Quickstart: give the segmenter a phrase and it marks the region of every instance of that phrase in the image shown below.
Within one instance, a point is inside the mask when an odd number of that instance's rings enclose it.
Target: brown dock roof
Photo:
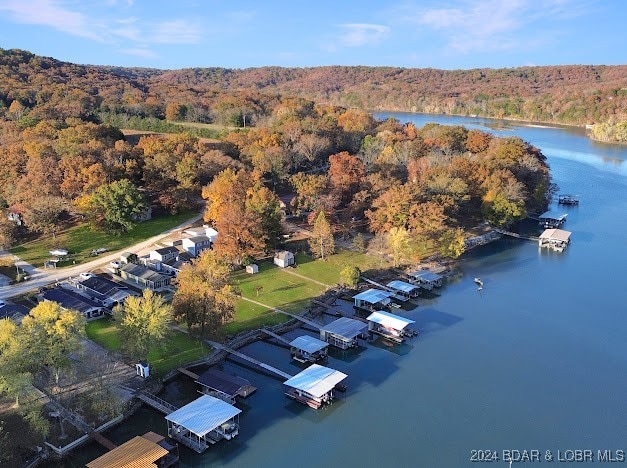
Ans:
[[[170,452],[156,443],[141,436],[137,436],[87,464],[87,468],[153,468],[157,466],[155,462]]]

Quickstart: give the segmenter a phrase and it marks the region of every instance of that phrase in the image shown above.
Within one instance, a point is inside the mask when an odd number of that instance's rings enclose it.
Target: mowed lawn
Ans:
[[[172,370],[199,359],[208,354],[211,350],[210,346],[180,331],[172,330],[166,344],[161,348],[152,349],[149,353],[148,359],[153,371],[158,375],[163,375]],[[121,351],[122,343],[120,329],[117,323],[107,317],[86,323],[86,332],[89,339],[112,351]]]
[[[259,273],[251,275],[243,271],[239,271],[233,275],[234,284],[240,289],[243,297],[249,298],[270,306],[277,307],[292,313],[299,313],[309,305],[309,300],[318,296],[325,291],[326,287],[308,279],[290,274],[289,271],[297,272],[298,268],[294,270],[280,268],[267,261],[259,262]],[[241,299],[236,304],[235,320],[224,327],[227,334],[234,334],[240,331],[259,327],[265,325],[272,325],[286,321],[289,317]],[[263,288],[257,293],[257,287]]]
[[[105,248],[109,251],[117,251],[133,245],[181,224],[195,215],[192,211],[179,214],[164,216],[139,223],[130,231],[121,235],[110,234],[98,230],[94,230],[86,223],[71,227],[56,235],[55,239],[49,236],[15,246],[10,251],[25,261],[35,266],[39,267],[43,265],[45,261],[51,258],[49,251],[58,248],[69,250],[69,255],[66,261],[57,263],[59,267],[87,262],[96,259],[91,254],[92,250]]]
[[[356,266],[363,272],[372,269],[386,268],[391,265],[379,257],[348,250],[340,250],[340,251],[324,260],[313,260],[308,254],[297,254],[296,259],[297,267],[294,271],[299,274],[303,275],[332,286],[336,285],[341,281],[340,274],[343,269],[347,266]]]

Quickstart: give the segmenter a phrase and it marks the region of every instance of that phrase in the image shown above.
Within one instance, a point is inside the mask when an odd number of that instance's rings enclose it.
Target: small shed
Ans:
[[[411,283],[418,285],[424,289],[431,290],[435,287],[442,287],[442,276],[439,275],[428,270],[419,270],[408,274]]]
[[[285,268],[295,264],[295,257],[293,253],[284,249],[283,251],[279,251],[275,253],[274,260],[274,264],[282,268]]]
[[[405,301],[411,298],[415,298],[419,296],[420,292],[420,286],[409,283],[404,281],[398,280],[390,281],[386,286],[396,292],[393,298]]]
[[[285,393],[289,397],[313,408],[318,409],[327,403],[331,403],[334,397],[334,388],[348,376],[339,371],[316,364],[312,364],[311,366],[284,382],[287,389]]]
[[[173,412],[166,416],[169,437],[185,445],[199,453],[203,452],[211,445],[223,439],[231,440],[239,434],[239,415],[242,411],[223,400],[207,395],[202,395],[201,397]]]
[[[416,323],[412,320],[382,311],[373,312],[367,319],[368,321],[368,330],[372,333],[374,333],[397,342],[402,342],[405,336],[414,336],[415,332],[406,328],[409,324]]]
[[[353,347],[358,346],[358,338],[365,338],[367,335],[367,324],[357,320],[345,317],[342,317],[320,328],[320,339],[328,343],[341,349],[347,349]]]
[[[360,308],[370,310],[378,309],[384,307],[389,307],[391,303],[391,299],[390,298],[394,293],[377,289],[369,289],[353,296],[354,302],[354,306]]]
[[[250,395],[255,389],[248,380],[234,375],[229,374],[218,369],[211,368],[200,375],[196,381],[201,387],[201,393],[216,397],[233,405],[237,396],[246,397]]]
[[[558,228],[562,226],[565,222],[568,214],[564,214],[548,211],[539,216],[539,226],[545,228],[545,229],[550,228]]]
[[[136,374],[141,377],[144,378],[148,378],[150,375],[150,371],[149,364],[145,361],[141,361],[138,363],[136,363]]]
[[[570,241],[571,232],[563,230],[557,229],[547,229],[539,236],[539,247],[543,247],[550,248],[559,252],[561,252],[569,245]]]
[[[290,342],[290,351],[292,356],[296,361],[303,362],[313,362],[327,358],[329,343],[308,335],[302,335]]]
[[[256,264],[250,264],[245,267],[246,272],[250,274],[254,274],[258,273],[259,269],[258,265]]]

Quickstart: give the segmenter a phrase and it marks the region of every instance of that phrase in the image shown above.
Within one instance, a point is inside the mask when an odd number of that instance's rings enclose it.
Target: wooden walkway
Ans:
[[[99,433],[94,431],[90,431],[88,434],[93,440],[97,442],[101,445],[109,450],[113,450],[113,449],[117,448],[117,445],[112,442],[108,439]]]
[[[178,408],[153,394],[146,392],[141,392],[136,395],[138,399],[139,399],[153,408],[167,415],[168,415],[177,410]]]
[[[378,287],[390,292],[395,292],[393,289],[383,285],[379,283],[369,279],[363,276],[361,276],[361,279],[370,284]]]
[[[256,359],[232,349],[222,346],[223,350],[246,361],[251,363],[261,368],[277,375],[285,379],[291,379],[292,375],[282,371],[268,364],[262,362]]]
[[[508,236],[525,240],[533,241],[537,242],[539,239],[539,237],[531,236],[527,236],[516,233],[495,228],[494,230],[500,234]]]
[[[183,367],[181,367],[177,369],[179,372],[195,380],[197,380],[199,376],[195,373]]]
[[[261,327],[260,331],[277,340],[280,342],[285,344],[289,346],[291,342],[287,340],[281,336],[267,329]]]

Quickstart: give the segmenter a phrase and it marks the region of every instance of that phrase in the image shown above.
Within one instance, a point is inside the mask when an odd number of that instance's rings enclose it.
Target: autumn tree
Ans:
[[[387,236],[387,247],[389,252],[392,257],[394,267],[398,267],[402,260],[406,259],[411,254],[411,244],[410,246],[411,239],[408,231],[403,227],[392,227]]]
[[[77,311],[62,309],[58,303],[50,301],[42,301],[22,320],[21,327],[22,337],[31,353],[34,362],[50,367],[54,373],[55,381],[58,385],[61,372],[71,365],[70,355],[83,347],[81,341],[85,333],[85,317]]]
[[[350,155],[348,152],[342,152],[329,157],[330,166],[329,169],[329,176],[333,189],[339,193],[346,202],[350,201],[351,196],[358,191],[363,179],[365,176],[365,167],[363,163],[358,157]]]
[[[24,208],[22,215],[25,223],[29,230],[47,235],[52,235],[54,239],[56,234],[60,230],[59,222],[62,215],[67,209],[67,203],[63,198],[55,196],[43,196],[35,199]]]
[[[127,179],[122,179],[99,187],[93,194],[90,205],[91,210],[90,214],[95,224],[113,232],[124,232],[128,231],[134,227],[137,219],[142,215],[149,206],[143,194]]]
[[[13,398],[17,407],[20,405],[20,398],[28,393],[32,386],[33,377],[32,373],[33,369],[33,361],[30,357],[30,350],[24,340],[21,339],[21,329],[12,319],[2,319],[0,322],[0,394],[6,394]]]
[[[146,288],[141,297],[131,296],[127,297],[125,301],[114,309],[114,316],[120,325],[123,341],[123,346],[132,357],[138,359],[146,359],[150,349],[156,348],[165,342],[168,335],[170,323],[173,317],[173,310],[171,305],[166,303],[163,297]]]
[[[12,245],[15,239],[15,233],[16,227],[14,222],[8,219],[4,214],[3,210],[0,209],[0,250],[7,249]]]
[[[190,330],[196,330],[201,338],[219,331],[220,327],[234,317],[238,291],[231,283],[231,274],[229,265],[218,257],[215,251],[205,249],[197,259],[193,260],[191,265],[187,265],[183,267],[177,279],[178,288],[173,299],[174,314],[177,319],[185,322]]]
[[[340,274],[340,278],[342,283],[349,287],[355,287],[359,283],[360,279],[361,272],[359,268],[353,265],[347,265],[341,270]]]
[[[314,223],[311,236],[308,242],[309,242],[310,249],[314,257],[325,260],[325,255],[327,256],[333,254],[335,250],[335,243],[330,223],[328,221],[323,211],[320,211],[317,216]]]

